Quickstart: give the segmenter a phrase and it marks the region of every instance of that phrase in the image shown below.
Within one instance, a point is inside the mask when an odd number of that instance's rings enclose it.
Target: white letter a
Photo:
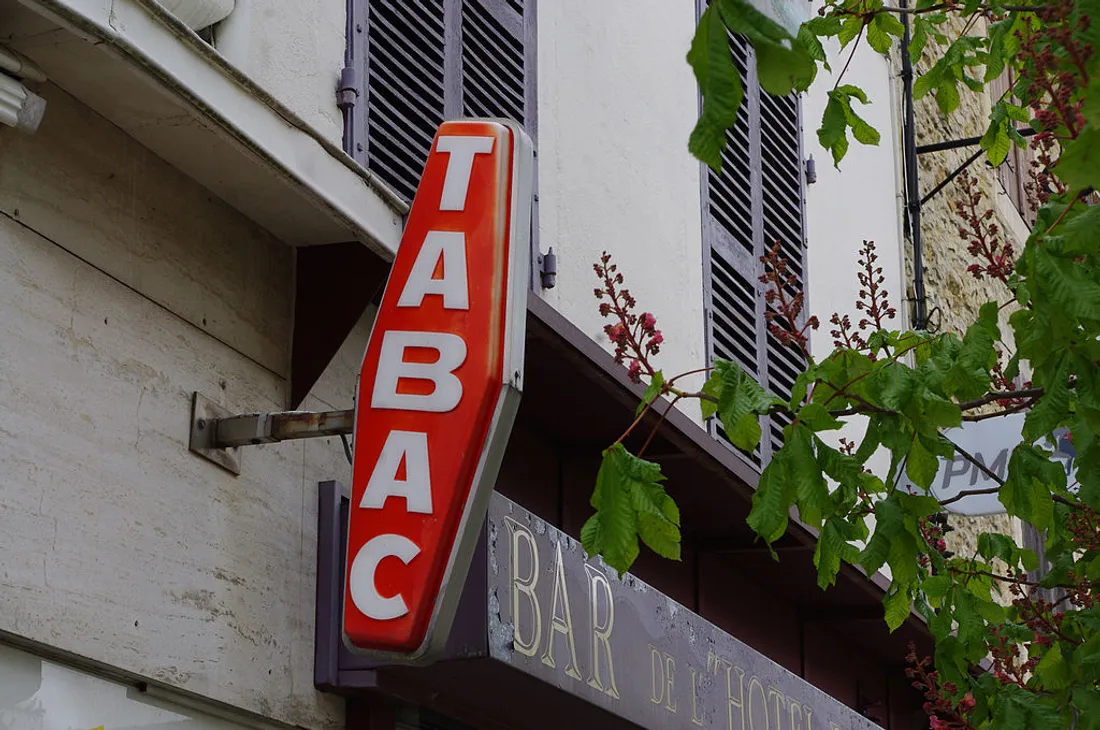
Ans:
[[[469,310],[469,301],[465,234],[461,232],[432,230],[428,232],[414,262],[397,303],[397,307],[419,307],[427,294],[442,295],[444,310]],[[443,262],[442,278],[433,278],[436,266],[442,256]]]
[[[389,496],[406,498],[407,512],[426,514],[432,514],[431,482],[426,433],[393,430],[389,434],[380,454],[360,503],[361,508],[381,509]],[[399,480],[397,475],[403,460],[405,464],[405,479]]]

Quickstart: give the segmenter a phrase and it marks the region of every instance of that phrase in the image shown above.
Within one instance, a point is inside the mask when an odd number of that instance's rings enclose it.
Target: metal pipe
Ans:
[[[209,420],[200,428],[212,430],[213,434],[206,445],[207,448],[228,448],[306,438],[326,437],[352,433],[354,426],[354,410],[322,412],[282,412],[247,414]]]
[[[947,141],[925,145],[917,146],[915,151],[919,154],[956,149],[971,146],[980,142],[982,138],[981,136],[972,137]],[[1023,137],[1028,137],[1037,133],[1033,128],[1028,127],[1015,130]]]
[[[4,47],[0,46],[0,70],[21,78],[34,82],[42,83],[48,80],[46,75],[32,62],[21,55]]]
[[[921,226],[921,206],[915,137],[915,122],[913,92],[913,68],[908,51],[911,35],[908,13],[901,13],[904,30],[901,50],[904,112],[903,141],[903,157],[907,218],[913,247],[914,295],[914,308],[912,320],[914,329],[923,329],[927,323],[927,299],[925,289]],[[908,7],[908,0],[901,0],[899,4],[903,8]]]

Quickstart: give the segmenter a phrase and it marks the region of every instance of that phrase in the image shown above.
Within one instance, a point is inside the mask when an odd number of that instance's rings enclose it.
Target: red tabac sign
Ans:
[[[344,609],[344,636],[349,647],[398,661],[429,661],[445,642],[515,414],[521,385],[530,254],[529,244],[533,156],[530,140],[516,124],[492,121],[444,122],[434,139],[365,354],[358,387]]]

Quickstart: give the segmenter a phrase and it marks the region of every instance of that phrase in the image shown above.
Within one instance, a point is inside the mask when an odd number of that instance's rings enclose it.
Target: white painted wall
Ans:
[[[202,391],[235,412],[281,409],[285,404],[293,283],[292,251],[56,88],[46,87],[49,113],[33,137],[0,128],[0,553],[6,557],[0,579],[0,629],[303,728],[342,728],[343,701],[312,688],[317,481],[351,476],[338,438],[252,447],[243,455],[244,473],[237,478],[187,451],[190,392]],[[370,320],[366,316],[303,408],[320,410],[349,406]]]
[[[700,168],[685,147],[697,114],[697,87],[685,57],[695,26],[694,3],[662,0],[545,0],[538,3],[539,188],[539,232],[542,249],[553,246],[558,256],[558,285],[542,295],[589,336],[609,347],[592,290],[599,284],[591,268],[605,249],[615,257],[641,309],[654,312],[668,342],[656,360],[668,375],[702,366],[705,361],[700,208]]]
[[[215,46],[228,60],[334,144],[341,145],[343,125],[335,94],[344,63],[346,15],[346,0],[297,0],[293,2],[272,2],[268,0],[236,0],[234,11],[215,29]]]
[[[862,43],[842,81],[864,88],[871,102],[867,105],[854,104],[854,110],[881,133],[879,146],[865,146],[853,140],[839,170],[834,167],[830,153],[820,145],[816,133],[831,90],[851,48],[841,53],[836,42],[827,48],[833,73],[822,71],[803,100],[804,151],[816,160],[817,182],[807,186],[807,232],[810,313],[817,315],[823,324],[812,337],[813,354],[822,358],[834,349],[828,321],[833,312],[850,313],[854,322],[860,321],[854,306],[860,287],[856,278],[858,251],[864,239],[875,241],[891,302],[899,311],[895,323],[898,328],[908,328],[908,314],[904,307],[905,286],[902,252],[902,196],[899,122],[894,73],[888,60]]]

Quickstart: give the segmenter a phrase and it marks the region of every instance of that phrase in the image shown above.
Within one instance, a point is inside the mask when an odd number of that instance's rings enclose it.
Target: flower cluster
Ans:
[[[776,242],[760,260],[764,265],[764,274],[759,277],[759,281],[768,287],[765,292],[766,311],[764,316],[770,334],[776,338],[782,346],[793,348],[809,356],[809,342],[808,329],[818,329],[819,323],[817,316],[810,316],[800,328],[799,323],[804,305],[804,295],[796,274],[790,271],[787,259],[782,255],[780,243]]]
[[[925,698],[923,709],[930,719],[929,726],[932,730],[975,730],[974,726],[965,717],[974,709],[976,702],[972,694],[968,692],[957,698],[960,689],[953,682],[941,682],[938,672],[930,669],[932,662],[930,657],[919,658],[914,644],[910,643],[910,651],[906,659],[913,667],[905,670],[914,688],[923,693]]]
[[[664,340],[662,332],[656,328],[656,317],[649,312],[635,313],[636,301],[627,288],[623,288],[624,278],[617,265],[611,262],[611,255],[605,251],[593,268],[603,285],[594,289],[595,298],[602,300],[598,309],[602,317],[615,319],[613,323],[605,325],[604,332],[615,347],[614,356],[617,363],[627,364],[629,377],[632,382],[640,383],[642,374],[652,376],[656,371],[649,361],[650,356],[658,354]]]
[[[1071,0],[1057,0],[1036,10],[1042,24],[1029,25],[1016,32],[1019,42],[1020,54],[1028,59],[1021,67],[1021,82],[1018,86],[1026,103],[1031,106],[1036,120],[1043,129],[1041,134],[1053,136],[1060,139],[1076,138],[1085,125],[1081,110],[1084,99],[1078,92],[1088,84],[1087,65],[1093,50],[1091,44],[1081,40],[1090,28],[1092,20],[1086,13],[1080,13],[1074,21],[1075,3]]]
[[[991,383],[994,390],[1010,392],[1017,390],[1016,382],[1005,375],[1003,368],[1003,353],[1000,348],[994,347],[998,359],[991,369]],[[998,405],[1004,408],[1019,408],[1030,402],[1031,399],[1024,397],[1007,397],[995,401]],[[1024,389],[1032,388],[1033,382],[1028,380],[1022,383],[1020,387]]]
[[[992,208],[978,210],[984,196],[977,184],[977,178],[964,172],[958,179],[962,195],[954,204],[956,213],[963,223],[958,229],[959,237],[968,242],[968,252],[982,262],[969,265],[967,271],[979,280],[986,276],[1006,283],[1013,270],[1015,263],[1015,253],[1012,245],[1003,240],[999,226],[993,221],[994,213]]]
[[[883,286],[885,280],[882,267],[877,264],[878,258],[874,241],[864,240],[859,253],[858,263],[860,267],[857,276],[860,286],[859,299],[856,303],[856,309],[864,312],[866,317],[858,323],[861,330],[873,324],[877,330],[884,329],[886,320],[893,319],[896,315],[896,309],[889,304],[888,292]]]
[[[947,513],[939,512],[920,520],[918,526],[927,545],[945,558],[952,558],[956,554],[947,549],[946,534],[956,529],[948,524]],[[920,559],[921,565],[927,567],[930,561],[927,555],[922,555]]]
[[[848,315],[833,314],[829,322],[835,327],[830,331],[835,347],[862,350],[868,349],[867,341],[863,335],[864,331],[873,325],[876,330],[883,329],[886,321],[896,317],[896,309],[890,305],[888,291],[884,288],[885,278],[882,267],[877,263],[878,258],[874,240],[864,240],[859,252],[857,276],[860,288],[856,309],[863,312],[863,316],[855,327]],[[875,353],[868,353],[873,360]]]

